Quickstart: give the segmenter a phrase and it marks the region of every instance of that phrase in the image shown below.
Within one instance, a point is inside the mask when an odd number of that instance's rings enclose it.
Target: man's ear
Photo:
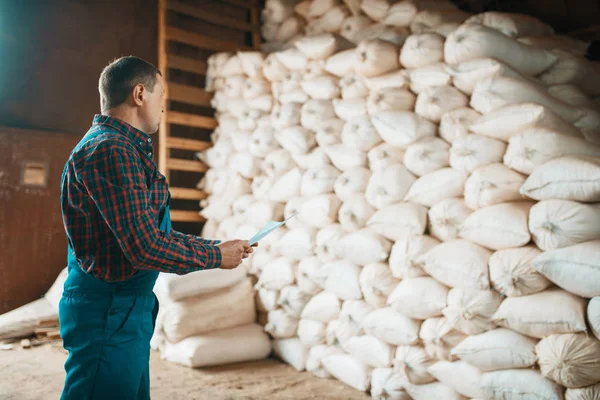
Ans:
[[[144,93],[145,89],[143,85],[139,84],[134,87],[133,92],[133,100],[136,105],[141,106],[143,103],[144,97]]]

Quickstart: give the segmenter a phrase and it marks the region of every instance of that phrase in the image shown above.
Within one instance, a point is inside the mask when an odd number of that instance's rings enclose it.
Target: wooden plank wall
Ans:
[[[168,178],[173,200],[171,205],[174,228],[181,231],[200,234],[203,224],[199,213],[199,201],[207,196],[195,187],[208,168],[195,157],[196,152],[203,150],[210,146],[210,135],[216,126],[213,109],[210,104],[212,95],[204,90],[206,80],[207,60],[214,53],[226,51],[231,52],[250,49],[260,44],[258,17],[258,0],[159,0],[159,66],[166,78],[168,95],[165,103],[166,114],[159,132],[159,168]]]
[[[60,207],[60,181],[64,165],[72,149],[80,139],[72,135],[43,131],[37,131],[0,127],[0,155],[0,159],[0,314],[37,299],[47,291],[67,262],[67,242],[63,226]],[[26,162],[36,163],[42,166],[48,182],[42,187],[32,187],[23,182],[24,167]]]

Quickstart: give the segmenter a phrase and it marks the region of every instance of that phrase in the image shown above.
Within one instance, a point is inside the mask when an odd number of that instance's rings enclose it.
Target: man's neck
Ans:
[[[135,111],[129,109],[119,108],[113,108],[115,109],[105,110],[102,114],[121,120],[127,123],[133,127],[145,133],[145,132]]]

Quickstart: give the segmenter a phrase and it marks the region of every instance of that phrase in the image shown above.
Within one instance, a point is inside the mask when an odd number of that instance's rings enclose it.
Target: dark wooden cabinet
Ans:
[[[59,133],[0,127],[0,314],[37,299],[47,291],[61,270],[66,266],[67,247],[60,209],[60,180],[63,167],[72,149],[80,138],[72,134],[68,135]]]

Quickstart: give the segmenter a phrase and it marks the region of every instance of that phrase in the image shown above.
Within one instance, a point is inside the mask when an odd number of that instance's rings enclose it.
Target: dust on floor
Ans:
[[[227,400],[274,399],[365,400],[371,398],[364,393],[359,392],[334,379],[322,379],[306,372],[299,373],[289,366],[273,359],[214,368],[192,369],[170,363],[161,359],[158,353],[153,351],[151,357],[151,394],[153,400]],[[64,377],[63,363],[67,358],[60,341],[29,349],[23,349],[17,346],[12,350],[0,352],[0,400],[52,400],[60,398]]]

